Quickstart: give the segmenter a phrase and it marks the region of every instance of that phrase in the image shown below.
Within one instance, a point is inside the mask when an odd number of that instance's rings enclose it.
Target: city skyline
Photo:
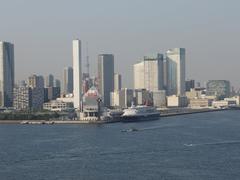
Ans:
[[[16,67],[16,74],[17,80],[25,79],[30,74],[41,74],[45,76],[51,71],[58,78],[62,77],[62,69],[66,66],[71,66],[71,41],[77,37],[81,39],[83,43],[83,65],[85,70],[86,58],[86,44],[88,42],[91,73],[97,73],[97,54],[110,53],[115,55],[116,72],[123,73],[123,87],[132,87],[133,78],[128,78],[132,73],[132,67],[124,67],[125,63],[133,64],[137,62],[139,58],[151,53],[164,52],[169,48],[182,47],[186,48],[188,52],[186,59],[187,63],[187,79],[195,79],[202,82],[211,79],[225,79],[230,80],[234,86],[239,87],[240,81],[234,72],[238,70],[238,56],[237,52],[239,45],[238,33],[240,28],[237,22],[240,15],[237,9],[239,6],[240,2],[236,1],[229,3],[214,0],[210,2],[205,0],[200,2],[194,2],[187,0],[183,2],[146,1],[133,1],[129,2],[125,1],[114,2],[108,1],[97,2],[92,6],[93,2],[75,1],[62,2],[54,1],[48,2],[48,6],[45,6],[46,1],[36,2],[26,1],[18,2],[12,7],[12,2],[3,2],[2,6],[0,19],[3,25],[1,29],[0,39],[4,41],[15,43]],[[7,21],[5,17],[8,7],[13,8],[13,13],[8,16]],[[91,14],[86,10],[91,7]],[[17,23],[19,18],[22,19],[21,23]],[[25,72],[29,68],[32,72]],[[41,13],[44,7],[45,14]],[[70,11],[65,11],[65,9],[73,9]],[[57,2],[59,7],[54,7]],[[111,18],[107,15],[111,13]],[[157,7],[166,7],[160,9]],[[218,68],[214,67],[218,64]]]
[[[22,179],[26,180],[39,179],[45,180],[84,179],[135,179],[139,180],[148,179],[212,179],[223,180],[240,179],[240,150],[239,118],[240,108],[240,79],[238,75],[240,64],[239,57],[240,35],[240,0],[203,0],[199,1],[189,0],[49,0],[35,1],[31,0],[0,0],[0,161],[0,180]]]

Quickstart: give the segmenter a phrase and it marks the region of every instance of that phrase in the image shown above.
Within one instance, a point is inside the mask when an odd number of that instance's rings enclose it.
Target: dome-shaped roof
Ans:
[[[99,97],[100,95],[96,87],[94,86],[93,86],[83,95],[86,97]]]

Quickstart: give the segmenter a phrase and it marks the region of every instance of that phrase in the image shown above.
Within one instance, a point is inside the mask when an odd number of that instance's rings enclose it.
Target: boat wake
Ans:
[[[200,146],[204,146],[219,145],[229,145],[240,144],[240,141],[223,141],[221,142],[212,142],[208,143],[196,144],[184,144],[184,146],[191,147]]]
[[[166,126],[156,126],[144,128],[136,128],[124,129],[120,131],[125,132],[140,131],[153,130],[157,129],[168,128],[172,128],[177,126],[168,125],[164,125]]]

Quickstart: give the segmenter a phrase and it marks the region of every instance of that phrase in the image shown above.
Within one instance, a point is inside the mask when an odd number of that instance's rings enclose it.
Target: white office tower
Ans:
[[[82,92],[81,93],[82,87],[82,79],[81,62],[81,41],[79,40],[73,40],[73,78],[74,82],[73,86],[74,102],[74,108],[79,109],[80,109],[81,100],[81,96]]]
[[[0,41],[0,107],[12,107],[13,103],[13,96],[14,78],[14,45],[10,43]]]
[[[181,96],[185,96],[185,49],[183,48],[175,48],[167,51],[167,57],[168,77],[168,85],[167,83],[168,89],[168,95],[174,95]]]
[[[155,91],[163,89],[163,55],[161,54],[157,54],[157,56],[145,56],[143,62],[141,62],[137,64],[134,65],[134,89],[145,89],[151,91]]]
[[[145,85],[144,87],[144,61],[133,65],[133,73],[134,85],[134,89],[144,89]]]

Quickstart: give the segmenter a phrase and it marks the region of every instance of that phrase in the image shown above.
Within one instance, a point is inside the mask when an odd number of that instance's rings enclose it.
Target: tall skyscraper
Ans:
[[[82,92],[82,76],[81,53],[81,41],[79,40],[73,40],[73,78],[74,82],[73,86],[74,102],[74,108],[79,109],[80,109],[80,105]]]
[[[102,100],[103,100],[105,106],[110,106],[110,94],[114,89],[114,56],[111,54],[100,54],[98,57],[98,73],[99,87],[99,92],[102,96]]]
[[[32,88],[44,88],[44,78],[41,76],[35,75],[35,74],[31,76],[28,78],[28,86]]]
[[[122,78],[121,74],[119,74],[115,73],[114,76],[114,90],[117,91],[115,90],[120,90],[122,87]]]
[[[63,77],[63,92],[66,94],[73,93],[73,68],[71,67],[66,67],[64,68]]]
[[[43,76],[42,76],[33,75],[28,78],[28,85],[31,89],[31,108],[34,110],[38,110],[42,109],[42,106],[44,102],[44,80]]]
[[[145,56],[143,61],[134,65],[134,88],[137,89],[145,89],[151,91],[155,91],[164,89],[163,88],[164,81],[163,64],[163,55],[161,54],[157,54],[157,56]]]
[[[133,65],[133,75],[134,85],[134,89],[143,89],[145,88],[144,83],[144,61],[137,63]]]
[[[59,79],[55,79],[55,82],[54,87],[58,87],[61,88],[61,81]]]
[[[190,91],[191,89],[195,88],[195,80],[187,80],[185,83],[185,89],[186,91]]]
[[[185,95],[185,49],[183,48],[175,48],[167,51],[167,57],[168,77],[168,95],[172,95],[183,96]]]
[[[1,41],[0,44],[0,107],[9,107],[13,106],[13,97],[14,79],[15,74],[14,71],[14,45],[10,43]]]
[[[54,76],[52,74],[48,74],[50,75],[46,76],[45,83],[45,87],[54,87]]]
[[[164,90],[167,90],[168,79],[167,76],[168,78],[168,73],[167,60],[168,59],[164,58],[163,63],[163,84]]]

